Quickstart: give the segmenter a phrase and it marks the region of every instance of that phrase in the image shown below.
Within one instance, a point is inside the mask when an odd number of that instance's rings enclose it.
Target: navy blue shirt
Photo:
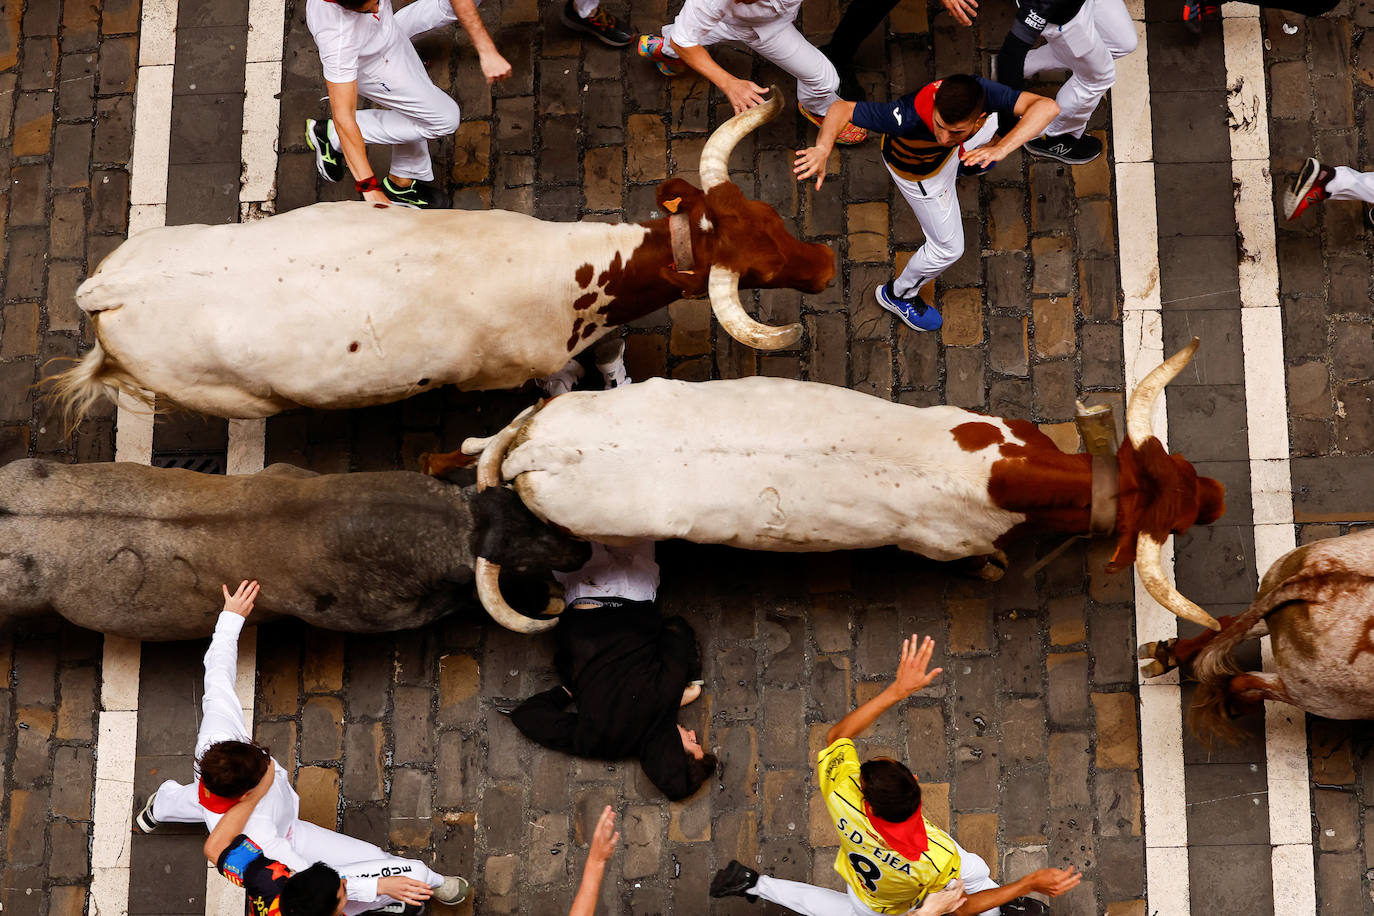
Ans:
[[[886,103],[861,102],[856,104],[851,120],[854,125],[883,134],[882,153],[885,160],[899,176],[915,181],[926,180],[938,171],[959,146],[945,146],[937,143],[932,125],[935,92],[939,85],[938,81],[916,92]],[[1008,130],[1016,121],[1015,108],[1020,92],[1007,86],[979,77],[979,81],[985,92],[985,102],[975,130],[981,128],[989,114],[997,113],[999,133]]]

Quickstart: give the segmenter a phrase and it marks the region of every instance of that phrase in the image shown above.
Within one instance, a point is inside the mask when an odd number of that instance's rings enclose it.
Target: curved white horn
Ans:
[[[757,321],[746,312],[739,298],[739,274],[716,264],[710,269],[708,290],[713,311],[723,328],[735,339],[751,347],[762,350],[775,350],[788,348],[796,344],[802,334],[802,326],[798,323],[782,326],[770,326]]]
[[[526,634],[543,633],[557,625],[557,619],[536,620],[519,613],[505,601],[499,586],[500,566],[480,557],[475,560],[475,577],[477,593],[483,606],[495,621],[510,630]],[[551,597],[549,609],[557,608],[556,613],[562,610],[563,602],[558,597]]]
[[[1156,367],[1139,382],[1131,396],[1126,413],[1127,437],[1137,449],[1144,441],[1155,436],[1152,426],[1151,417],[1155,401],[1168,383],[1173,380],[1192,359],[1201,341],[1195,336],[1189,344]]]
[[[1169,582],[1162,565],[1161,552],[1163,544],[1142,531],[1137,537],[1136,571],[1149,594],[1162,606],[1179,617],[1217,631],[1221,629],[1219,622],[1199,606],[1184,596]]]
[[[703,190],[708,191],[712,188],[728,181],[728,159],[735,146],[745,135],[771,120],[781,111],[783,100],[781,90],[775,85],[769,89],[767,100],[762,104],[735,115],[712,133],[701,153],[699,163],[699,175]]]
[[[541,406],[537,403],[519,413],[509,424],[496,434],[483,438],[470,438],[463,441],[459,449],[466,455],[480,455],[477,465],[477,485],[479,493],[490,487],[500,485],[500,466],[511,443],[521,430],[526,419]]]

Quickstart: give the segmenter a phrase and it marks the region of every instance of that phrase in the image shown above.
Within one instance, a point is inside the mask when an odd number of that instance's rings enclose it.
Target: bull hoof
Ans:
[[[999,550],[992,554],[984,557],[984,563],[976,572],[977,577],[985,581],[992,582],[1000,581],[1004,576],[1009,561],[1005,553]]]
[[[1137,657],[1143,662],[1140,666],[1140,672],[1143,677],[1150,678],[1157,677],[1177,668],[1178,662],[1173,650],[1176,639],[1171,639],[1163,641],[1153,641],[1139,646]]]

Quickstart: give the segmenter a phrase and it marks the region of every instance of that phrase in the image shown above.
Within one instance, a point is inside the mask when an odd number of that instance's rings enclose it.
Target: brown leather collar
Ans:
[[[1090,534],[1111,534],[1115,529],[1118,506],[1119,484],[1118,474],[1119,466],[1115,455],[1092,455],[1092,480],[1090,518]]]
[[[689,215],[685,213],[673,213],[668,218],[668,225],[670,236],[674,270],[679,273],[692,273],[695,268],[695,261],[692,249],[692,244]]]

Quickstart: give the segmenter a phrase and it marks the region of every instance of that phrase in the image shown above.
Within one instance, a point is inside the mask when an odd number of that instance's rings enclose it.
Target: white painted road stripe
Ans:
[[[1260,577],[1272,562],[1295,547],[1283,345],[1268,132],[1268,111],[1261,26],[1255,7],[1234,3],[1225,5],[1223,27],[1230,121],[1230,140],[1238,232],[1242,243],[1239,277],[1256,564]],[[1287,704],[1265,703],[1265,741],[1273,897],[1276,916],[1313,916],[1316,911],[1311,792],[1305,715]],[[1267,637],[1261,641],[1265,670],[1273,671],[1272,651]]]

